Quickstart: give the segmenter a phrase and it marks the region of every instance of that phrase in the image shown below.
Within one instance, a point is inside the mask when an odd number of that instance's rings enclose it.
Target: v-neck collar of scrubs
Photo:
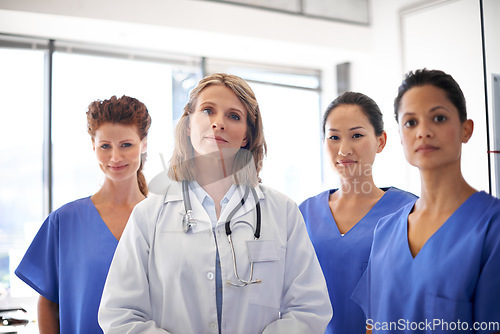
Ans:
[[[105,223],[91,198],[91,196],[89,196],[88,199],[89,205],[92,209],[93,212],[96,216],[98,222],[102,227],[102,229],[106,231],[105,233],[109,235],[111,237],[117,242],[119,241],[113,234],[106,223]]]
[[[468,208],[474,200],[474,198],[481,192],[475,192],[464,201],[445,221],[426,241],[417,254],[413,256],[410,249],[408,235],[408,220],[410,213],[414,210],[415,202],[413,205],[409,205],[406,209],[405,215],[406,219],[406,223],[404,227],[404,231],[406,243],[406,251],[411,260],[416,260],[422,256],[419,257],[419,253],[420,254],[428,248],[432,248],[430,246],[426,246],[430,243],[432,244],[434,239],[438,238],[440,234],[445,233],[451,223],[449,222],[458,221],[462,214],[467,216]]]
[[[380,206],[383,205],[387,197],[391,197],[387,195],[387,194],[393,191],[392,187],[387,188],[379,188],[384,191],[383,195],[367,213],[353,226],[349,229],[346,233],[342,234],[339,229],[329,205],[329,199],[330,195],[337,191],[339,189],[332,189],[325,192],[326,196],[325,197],[326,205],[321,206],[326,209],[328,212],[327,216],[329,216],[330,220],[333,225],[338,237],[340,238],[344,238],[348,237],[353,234],[351,231],[355,231],[360,228],[357,226],[370,216],[370,214]]]

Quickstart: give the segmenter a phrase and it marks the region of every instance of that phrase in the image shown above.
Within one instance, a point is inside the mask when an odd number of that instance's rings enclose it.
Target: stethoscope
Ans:
[[[260,279],[253,280],[254,261],[250,261],[250,276],[248,280],[241,279],[237,269],[235,252],[231,236],[232,232],[230,226],[231,219],[236,213],[245,203],[248,198],[250,189],[254,198],[256,201],[256,227],[254,231],[254,240],[258,240],[260,238],[261,224],[261,209],[257,194],[253,187],[245,187],[245,193],[238,205],[234,208],[226,218],[225,227],[226,235],[228,239],[231,249],[233,260],[234,273],[239,283],[235,283],[230,281],[226,282],[232,286],[241,287],[251,284],[261,283]],[[188,186],[188,181],[184,180],[182,182],[182,188],[183,200],[185,208],[185,214],[182,222],[183,224],[183,229],[185,233],[189,232],[197,224],[196,219],[193,218]]]

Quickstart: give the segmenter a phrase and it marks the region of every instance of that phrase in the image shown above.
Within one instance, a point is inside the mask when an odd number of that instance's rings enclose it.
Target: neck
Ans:
[[[445,168],[425,170],[420,170],[421,184],[421,196],[417,203],[418,209],[423,209],[435,211],[443,211],[449,208],[454,208],[465,201],[472,194],[477,191],[469,185],[464,179],[460,169],[460,164],[454,164]]]
[[[138,184],[137,179],[133,178],[129,180],[120,182],[116,182],[107,178],[106,178],[102,186],[98,192],[92,196],[92,199],[97,202],[106,202],[110,204],[118,206],[125,205],[135,205],[146,197],[141,193]]]
[[[196,181],[202,186],[207,184],[216,183],[221,180],[229,178],[230,179],[232,175],[232,161],[229,159],[216,159],[202,156],[198,156],[195,163],[196,167]]]
[[[215,159],[207,157],[196,157],[196,180],[201,187],[215,200],[223,198],[233,183],[233,180],[231,172],[232,168],[232,161],[228,163],[228,160],[220,159]]]
[[[338,198],[364,198],[376,196],[380,196],[380,194],[384,192],[376,186],[371,175],[365,175],[358,177],[340,177],[340,185],[339,190],[335,193],[337,193]]]

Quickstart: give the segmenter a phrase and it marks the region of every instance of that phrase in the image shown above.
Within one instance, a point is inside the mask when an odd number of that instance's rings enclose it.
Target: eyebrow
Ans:
[[[438,105],[433,107],[428,111],[431,113],[435,112],[440,109],[443,109],[447,111],[448,112],[452,112],[449,109],[441,105]],[[405,113],[401,115],[401,117],[408,116],[412,116],[416,114],[415,112],[405,112]]]
[[[104,139],[100,140],[99,139],[99,143],[112,143],[112,140]],[[131,139],[125,139],[118,142],[118,143],[122,144],[121,143],[129,142],[133,142],[133,139],[129,138]]]
[[[216,107],[217,105],[217,103],[209,101],[206,101],[198,105],[202,108],[208,106]],[[229,111],[237,112],[241,114],[242,115],[244,115],[244,112],[241,110],[237,108],[230,108]]]
[[[235,108],[231,108],[228,110],[232,111],[237,112],[243,115],[244,115],[244,112],[242,110]]]
[[[348,130],[351,131],[360,129],[364,129],[364,127],[362,126],[355,126],[357,127],[353,127]],[[334,128],[330,128],[329,131],[335,132],[336,130],[337,132],[340,131],[340,130]]]
[[[433,112],[439,109],[443,109],[449,112],[452,112],[447,108],[443,106],[439,105],[437,106],[436,106],[430,109],[430,112]]]

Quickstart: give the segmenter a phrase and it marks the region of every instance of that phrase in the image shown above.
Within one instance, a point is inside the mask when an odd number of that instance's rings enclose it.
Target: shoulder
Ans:
[[[267,186],[261,184],[258,187],[264,196],[264,200],[262,201],[262,205],[269,208],[273,210],[286,210],[287,212],[294,211],[298,211],[298,205],[291,198],[277,190]]]
[[[259,186],[258,187],[264,196],[265,201],[273,202],[290,203],[295,203],[293,200],[283,193],[275,189],[265,185],[259,184]]]
[[[324,202],[328,202],[328,200],[329,194],[336,190],[327,190],[322,192],[303,201],[299,206],[300,210],[303,212],[309,210],[309,208],[316,208],[319,204]]]
[[[380,219],[376,227],[376,232],[389,230],[398,227],[402,224],[406,224],[408,216],[414,205],[415,201],[413,200],[405,204],[395,211],[381,218]]]
[[[88,208],[91,203],[92,205],[92,202],[90,196],[86,196],[88,197],[81,198],[67,203],[63,205],[59,208],[54,211],[55,212],[66,212],[77,209]]]
[[[89,195],[88,197],[82,198],[65,204],[53,211],[49,214],[49,218],[53,220],[54,219],[68,218],[73,217],[79,215],[83,211],[87,211],[93,208],[93,204],[91,200]]]
[[[133,215],[145,215],[150,216],[159,211],[169,202],[171,201],[171,196],[169,196],[169,193],[165,194],[152,194],[150,193],[147,198],[138,203],[135,207],[133,211]],[[182,199],[182,194],[179,193],[179,199]]]
[[[474,193],[469,199],[468,201],[468,211],[471,215],[475,214],[481,216],[476,218],[477,221],[481,221],[489,225],[496,230],[500,230],[500,199],[490,195],[483,191]]]
[[[392,196],[394,198],[398,198],[402,200],[406,200],[411,201],[418,199],[418,196],[417,196],[410,192],[402,190],[398,188],[394,187],[388,187],[386,191],[387,194]]]
[[[486,208],[490,209],[492,213],[496,213],[500,212],[500,199],[493,196],[483,191],[479,191],[472,195],[471,198],[475,203],[473,204],[480,204],[484,206]]]

